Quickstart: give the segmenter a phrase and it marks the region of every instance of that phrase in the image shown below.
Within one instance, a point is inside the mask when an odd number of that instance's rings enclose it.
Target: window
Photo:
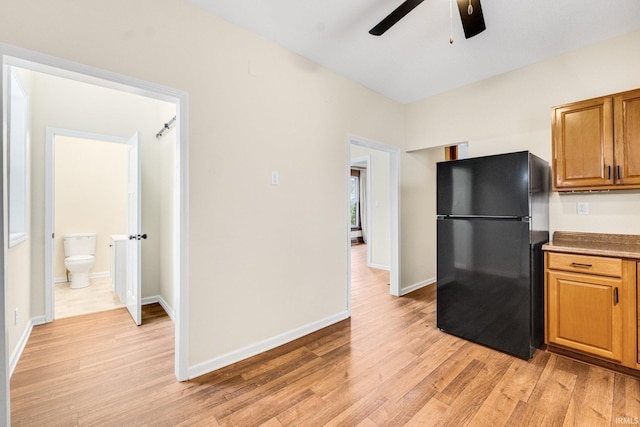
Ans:
[[[28,116],[29,109],[28,96],[21,84],[15,71],[11,70],[10,76],[8,118],[8,133],[9,137],[8,152],[9,161],[8,165],[9,221],[9,247],[13,246],[27,239],[27,156]]]
[[[360,187],[359,172],[352,169],[350,179],[350,208],[351,228],[360,228]]]

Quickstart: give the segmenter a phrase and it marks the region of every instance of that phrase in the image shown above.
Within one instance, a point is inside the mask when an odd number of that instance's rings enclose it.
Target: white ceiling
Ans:
[[[407,103],[493,76],[610,38],[640,29],[640,0],[481,0],[487,30],[470,39],[465,40],[455,2],[453,6],[453,44],[449,43],[451,25],[449,0],[426,0],[380,37],[370,36],[367,32],[404,0],[189,0],[195,4],[232,23],[244,28],[401,103]]]

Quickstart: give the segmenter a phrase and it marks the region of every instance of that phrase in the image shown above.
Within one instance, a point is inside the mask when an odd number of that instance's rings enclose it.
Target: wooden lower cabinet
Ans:
[[[614,258],[550,252],[545,252],[545,339],[550,348],[557,347],[629,368],[640,369],[640,331],[637,327],[640,323],[639,311],[640,301],[637,290],[638,286],[636,277],[640,277],[640,264],[634,261]]]
[[[548,340],[552,343],[619,362],[622,362],[622,312],[619,300],[622,284],[621,279],[562,272],[548,271]]]

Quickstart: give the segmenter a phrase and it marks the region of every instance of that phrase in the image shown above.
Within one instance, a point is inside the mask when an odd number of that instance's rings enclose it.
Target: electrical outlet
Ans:
[[[14,315],[14,326],[17,325],[19,317],[19,309],[17,308],[15,308]]]
[[[584,202],[580,202],[576,204],[576,207],[577,215],[588,215],[589,213],[589,207],[588,203]]]
[[[272,171],[271,174],[271,184],[274,185],[279,185],[279,172],[277,171]]]

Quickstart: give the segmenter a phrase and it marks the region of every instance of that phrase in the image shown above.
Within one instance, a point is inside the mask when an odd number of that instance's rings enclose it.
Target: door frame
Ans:
[[[176,104],[176,140],[177,172],[175,176],[176,192],[174,206],[176,218],[176,238],[174,280],[177,285],[175,303],[175,353],[174,372],[179,381],[188,380],[188,300],[189,290],[188,253],[189,219],[188,184],[188,130],[189,126],[188,93],[183,91],[71,61],[2,43],[0,43],[0,55],[2,63],[2,77],[4,81],[7,64],[99,86],[139,95]],[[0,386],[0,419],[9,416],[9,390],[8,349],[4,344],[0,346],[5,362]],[[1,329],[0,342],[4,343],[6,338],[5,320],[7,311],[5,282],[3,273],[0,277],[3,299],[0,305],[0,323]],[[6,254],[3,252],[3,270],[6,270]],[[5,113],[3,105],[0,109],[4,120]],[[6,396],[1,395],[4,390]]]
[[[364,207],[362,206],[359,208],[364,210],[368,221],[371,217],[371,198],[369,197],[371,193],[371,174],[369,173],[371,169],[371,156],[369,155],[353,158],[350,157],[350,168],[356,165],[364,163],[365,165],[366,176],[365,181],[365,190],[367,193],[366,203]],[[367,244],[367,265],[372,267],[372,256],[371,245]],[[369,242],[370,236],[369,232],[371,227],[367,227],[366,233],[367,235],[363,237],[367,243]]]
[[[44,169],[45,167],[45,226],[44,230],[45,262],[45,323],[53,322],[55,313],[55,276],[54,271],[55,249],[55,240],[47,236],[54,236],[55,226],[55,144],[55,137],[60,136],[99,141],[127,145],[131,137],[121,137],[69,129],[51,127],[47,127],[46,131]]]
[[[390,280],[389,293],[394,296],[401,296],[400,249],[400,199],[399,195],[400,189],[399,185],[400,181],[400,158],[401,152],[399,148],[395,146],[370,140],[353,135],[347,135],[347,152],[348,158],[345,181],[347,191],[349,187],[350,168],[352,163],[350,146],[358,146],[389,153],[390,225]],[[347,237],[345,241],[347,245],[348,265],[348,275],[347,279],[348,295],[349,300],[348,305],[349,311],[351,306],[351,268],[350,245],[350,221],[349,208],[350,204],[348,191],[347,192],[346,199],[346,207]]]

